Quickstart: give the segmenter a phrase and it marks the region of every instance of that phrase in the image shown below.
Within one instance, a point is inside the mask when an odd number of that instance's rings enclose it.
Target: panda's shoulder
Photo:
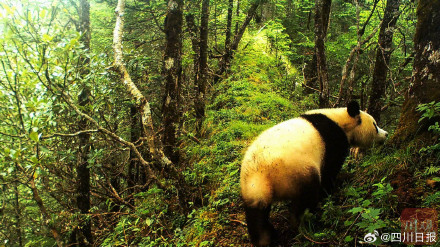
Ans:
[[[348,146],[348,142],[347,137],[345,133],[339,125],[328,117],[325,112],[317,111],[309,111],[299,117],[304,119],[312,124],[314,128],[318,131],[324,140],[325,143],[333,143],[337,141],[338,145]]]

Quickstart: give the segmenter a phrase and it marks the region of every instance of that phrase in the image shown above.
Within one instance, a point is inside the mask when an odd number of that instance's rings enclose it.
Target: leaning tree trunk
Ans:
[[[421,114],[415,110],[419,104],[435,101],[440,101],[440,7],[440,0],[419,0],[417,10],[417,22],[416,31],[414,39],[415,53],[413,69],[413,74],[409,89],[406,94],[398,126],[392,139],[393,143],[400,145],[408,142],[414,138],[418,141],[426,143],[432,142],[428,128],[429,122],[424,122],[418,123]]]
[[[221,59],[219,63],[219,68],[216,72],[215,76],[214,77],[214,84],[215,84],[220,80],[223,73],[229,68],[230,62],[232,59],[234,55],[234,53],[238,48],[239,43],[247,27],[254,16],[259,5],[266,1],[264,0],[254,0],[254,1],[248,10],[247,13],[246,17],[234,38],[233,42],[232,43],[229,47],[226,47],[227,49]]]
[[[368,112],[379,122],[381,110],[383,104],[382,97],[384,96],[387,82],[387,76],[392,50],[392,44],[394,29],[395,28],[399,13],[400,0],[388,0],[386,6],[383,20],[380,29],[378,40],[378,45],[376,53],[376,60],[373,74],[373,78],[369,102]]]
[[[79,136],[79,146],[76,171],[77,179],[77,205],[82,216],[83,216],[79,225],[79,230],[82,234],[77,234],[77,240],[80,246],[93,246],[93,241],[90,218],[86,216],[91,208],[90,203],[90,169],[88,165],[88,157],[91,145],[90,144],[90,133],[81,133]],[[91,34],[90,31],[90,5],[89,0],[80,0],[80,24],[77,30],[82,34],[81,39],[84,52],[88,53],[90,49]],[[85,109],[90,104],[91,92],[85,82],[82,90],[78,98],[79,105]],[[90,60],[88,56],[84,56],[81,62],[80,77],[85,79],[90,72],[89,69]],[[88,122],[86,118],[82,118],[78,121],[79,130],[88,130]]]
[[[328,71],[326,62],[325,45],[325,39],[327,32],[329,21],[330,12],[331,4],[331,0],[316,0],[315,3],[315,50],[317,66],[317,79],[319,83],[319,88],[320,92],[319,99],[319,104],[320,108],[324,108],[329,106],[329,96]]]
[[[183,0],[169,0],[168,5],[168,10],[165,23],[166,44],[164,58],[164,67],[163,71],[165,78],[165,93],[163,101],[163,124],[164,128],[163,137],[164,152],[174,164],[177,164],[179,160],[179,153],[176,149],[177,145],[177,138],[178,126],[182,115],[180,104],[182,77],[181,53],[182,49],[182,32],[183,16],[182,12],[183,4]]]

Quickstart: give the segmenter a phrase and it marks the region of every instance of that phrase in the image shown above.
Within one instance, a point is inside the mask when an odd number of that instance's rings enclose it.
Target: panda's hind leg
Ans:
[[[261,207],[254,207],[245,205],[246,220],[251,241],[255,246],[269,246],[273,240],[275,230],[272,224],[270,223],[269,218],[271,207],[270,205]]]
[[[318,171],[314,168],[310,166],[308,176],[304,176],[303,178],[299,179],[297,184],[299,193],[294,196],[291,201],[289,205],[290,217],[291,226],[294,233],[297,234],[299,225],[300,225],[302,216],[306,209],[314,210],[318,204],[321,190],[320,177]]]

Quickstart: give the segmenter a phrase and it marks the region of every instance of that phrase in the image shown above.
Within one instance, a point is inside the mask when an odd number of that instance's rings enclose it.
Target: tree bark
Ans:
[[[232,20],[233,4],[233,0],[228,0],[227,18],[227,22],[225,36],[225,52],[231,51],[230,50],[231,36]]]
[[[401,145],[408,142],[414,138],[416,142],[427,144],[432,142],[431,133],[427,128],[431,123],[428,121],[417,122],[420,118],[421,114],[416,111],[416,107],[420,104],[434,101],[438,102],[440,98],[440,4],[440,0],[419,0],[417,10],[417,23],[414,41],[415,54],[413,68],[413,74],[409,89],[406,93],[398,126],[392,139],[393,144]]]
[[[135,193],[135,191],[133,187],[138,184],[139,172],[139,163],[135,153],[131,150],[130,151],[130,161],[128,169],[128,177],[127,184],[130,189],[128,190],[130,195]],[[130,141],[131,143],[135,143],[139,140],[140,136],[140,122],[138,117],[137,112],[136,106],[132,105],[130,108],[130,120],[131,118],[130,127]],[[131,204],[134,204],[133,201],[130,201]]]
[[[164,58],[164,66],[163,71],[165,78],[165,93],[163,99],[163,124],[164,128],[163,137],[164,152],[175,165],[179,162],[179,153],[177,149],[178,127],[182,114],[182,110],[180,106],[181,100],[182,72],[181,58],[182,46],[182,31],[183,17],[182,12],[183,4],[183,0],[168,0],[168,10],[165,23],[166,44]]]
[[[188,29],[189,34],[192,46],[192,50],[194,54],[193,57],[194,77],[194,81],[195,85],[197,85],[197,81],[199,74],[199,51],[199,42],[197,34],[197,28],[195,24],[194,18],[194,14],[193,13],[189,13],[185,15],[185,18]]]
[[[316,0],[315,3],[315,50],[317,65],[317,79],[319,83],[320,94],[319,97],[319,107],[322,108],[329,107],[329,92],[328,71],[326,62],[325,45],[325,36],[326,38],[329,22],[330,13],[331,5],[331,0]]]
[[[306,94],[310,94],[314,93],[316,88],[317,88],[317,61],[315,52],[313,52],[313,54],[312,59],[307,62],[304,67],[304,84],[307,86],[303,89]]]
[[[237,21],[236,19],[235,28],[235,34],[233,35],[237,35],[238,34],[239,24],[238,18],[240,14],[240,0],[237,0],[236,15]]]
[[[19,201],[19,194],[18,183],[14,183],[15,205],[15,210],[16,228],[16,232],[18,240],[18,246],[20,247],[24,246],[23,245],[22,230],[21,232],[22,227],[21,220],[22,216],[21,207]],[[14,174],[14,178],[17,179],[17,177],[15,173]]]
[[[376,53],[376,60],[373,74],[373,78],[369,102],[368,112],[379,122],[381,110],[383,103],[382,97],[384,97],[387,83],[387,75],[389,67],[392,50],[392,43],[394,31],[399,14],[400,0],[388,0],[386,6],[382,23],[380,29],[378,40],[378,45]]]
[[[81,133],[79,136],[79,147],[77,161],[77,166],[76,170],[77,174],[77,205],[82,216],[79,228],[82,234],[77,235],[79,245],[92,246],[93,244],[93,239],[91,227],[91,222],[90,218],[86,216],[89,212],[91,206],[90,203],[90,169],[88,166],[88,157],[91,146],[90,143],[90,133]],[[87,54],[90,50],[91,35],[90,30],[90,5],[89,0],[80,0],[80,24],[78,30],[82,35],[80,41],[82,41],[84,53]],[[90,104],[91,92],[85,82],[82,90],[78,98],[79,105],[88,113],[87,106]],[[90,72],[89,67],[90,59],[86,54],[81,59],[80,77],[85,79]],[[78,123],[79,130],[88,130],[88,122],[85,118],[81,118]]]
[[[200,134],[201,127],[203,120],[205,116],[205,99],[206,89],[208,81],[208,44],[208,35],[209,13],[209,0],[203,0],[202,5],[202,11],[200,33],[200,43],[199,60],[198,64],[199,66],[196,87],[197,85],[195,106],[196,120],[196,131]]]

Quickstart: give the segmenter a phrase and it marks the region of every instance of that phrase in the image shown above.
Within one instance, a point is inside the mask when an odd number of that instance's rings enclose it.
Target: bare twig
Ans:
[[[330,243],[328,242],[319,242],[312,239],[306,235],[304,234],[302,234],[306,239],[316,244],[321,244],[322,245]]]
[[[87,133],[94,133],[100,131],[97,129],[93,129],[91,130],[84,130],[73,133],[67,133],[69,134],[61,133],[55,133],[51,135],[43,136],[40,137],[40,139],[49,139],[55,137],[75,137],[82,134]]]

